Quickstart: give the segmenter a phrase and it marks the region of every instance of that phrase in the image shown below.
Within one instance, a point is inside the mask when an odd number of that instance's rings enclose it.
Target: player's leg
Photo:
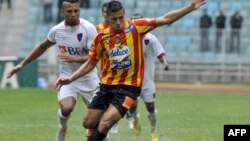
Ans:
[[[128,111],[126,114],[126,118],[128,121],[129,129],[132,130],[133,130],[134,124],[135,119],[136,121],[135,125],[136,123],[137,127],[141,128],[140,127],[140,125],[138,119],[139,121],[139,114],[137,112],[137,102],[138,104],[137,99],[134,104]],[[110,130],[110,134],[111,133],[115,134],[118,133],[119,127],[119,122],[118,122],[114,124]]]
[[[81,84],[78,88],[79,91],[81,96],[82,96],[82,99],[85,105],[88,106],[90,103],[92,99],[99,90],[99,82],[100,84],[99,78],[95,77],[94,77],[91,79],[86,81],[80,82]],[[86,130],[86,137],[90,137],[88,136],[92,135],[94,129],[90,129],[92,128]]]
[[[58,131],[56,137],[56,141],[64,141],[65,139],[67,128],[67,124],[68,120],[70,117],[71,113],[73,110],[76,103],[77,95],[77,93],[75,93],[71,85],[72,84],[68,85],[62,86],[58,93],[59,108],[58,113],[58,118],[59,126]]]
[[[160,140],[157,138],[159,138],[156,130],[156,120],[157,122],[156,114],[155,103],[153,102],[145,102],[146,107],[148,112],[148,118],[150,122],[151,128],[151,141],[156,141]]]
[[[87,111],[83,120],[83,127],[87,129],[91,128],[94,130],[92,136],[91,134],[88,138],[88,140],[92,140],[92,138],[97,138],[94,136],[101,136],[102,139],[103,135],[99,135],[99,134],[100,133],[96,131],[99,125],[101,119],[104,113],[107,109],[108,108],[113,96],[112,93],[109,93],[109,89],[105,85],[101,85],[100,88],[100,89],[93,98],[91,102],[88,107]],[[98,135],[96,135],[97,133]],[[93,136],[95,137],[92,137]]]
[[[148,118],[150,122],[151,128],[151,140],[154,141],[158,141],[158,135],[156,129],[156,123],[157,119],[156,115],[155,100],[155,89],[154,85],[150,84],[152,85],[150,87],[146,87],[145,89],[145,86],[142,90],[142,92],[140,96],[144,102],[147,110],[148,112]]]
[[[148,118],[150,122],[151,128],[151,132],[157,131],[156,130],[156,116],[155,103],[153,102],[145,102],[145,105],[147,109],[148,113]]]
[[[102,117],[98,126],[94,131],[93,135],[89,137],[88,141],[101,141],[105,138],[108,133],[109,129],[118,121],[121,119],[121,116],[117,109],[112,105],[111,104],[105,113]]]
[[[103,98],[105,98],[109,95],[113,95],[109,97],[110,102],[108,103],[111,103],[100,121],[98,128],[97,127],[93,135],[93,136],[90,137],[88,141],[98,141],[103,140],[108,132],[115,123],[116,123],[126,114],[127,110],[131,108],[131,107],[134,103],[135,99],[139,96],[140,92],[140,87],[122,86],[106,86],[106,89],[108,89],[106,95],[105,94]],[[90,105],[91,105],[94,100],[95,102],[95,98],[94,98]],[[102,91],[102,86],[101,89],[100,91]],[[101,99],[104,100],[106,99]]]
[[[127,113],[128,117],[127,115],[128,119],[127,117],[129,124],[129,128],[132,129],[133,133],[136,135],[140,135],[141,129],[140,120],[139,122],[140,117],[138,111],[137,112],[138,103],[138,99],[136,100],[135,101],[133,105],[129,110]]]
[[[139,135],[140,133],[140,128],[139,117],[139,113],[137,111],[137,103],[138,105],[137,99],[134,104],[128,111],[126,114],[126,118],[128,121],[128,125],[130,130],[135,130],[133,131],[137,133],[134,134]],[[119,122],[118,122],[114,124],[110,130],[110,133],[114,134],[118,133],[119,127]],[[134,129],[134,123],[136,126],[135,125],[136,129]]]
[[[130,130],[133,130],[133,122],[134,120],[132,116],[129,111],[126,113],[126,118],[128,121],[128,125]]]
[[[138,100],[135,100],[135,101],[133,105],[129,110],[127,113],[129,118],[129,116],[130,116],[137,120],[138,118],[139,120],[139,114],[137,110],[138,104]]]

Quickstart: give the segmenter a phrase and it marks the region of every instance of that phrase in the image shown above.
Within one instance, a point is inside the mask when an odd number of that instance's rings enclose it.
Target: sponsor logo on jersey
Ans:
[[[121,46],[123,47],[119,46],[117,46],[113,48],[109,51],[110,56],[114,59],[112,60],[121,61],[130,54],[130,48],[127,46]]]
[[[133,30],[134,29],[134,25],[132,24],[131,24],[126,28],[125,29],[125,33],[127,33]]]
[[[58,47],[59,47],[61,53],[67,53],[71,55],[83,55],[83,53],[87,54],[87,50],[83,48],[79,47],[67,47],[63,45],[59,45]]]
[[[109,54],[113,59],[111,66],[112,69],[127,69],[127,68],[131,67],[132,63],[132,62],[129,58],[128,60],[128,56],[130,53],[130,48],[127,46],[117,46],[113,48],[109,51]]]
[[[130,59],[126,58],[124,60],[120,62],[116,61],[112,61],[111,68],[114,69],[127,69],[131,67],[132,65],[132,61]]]

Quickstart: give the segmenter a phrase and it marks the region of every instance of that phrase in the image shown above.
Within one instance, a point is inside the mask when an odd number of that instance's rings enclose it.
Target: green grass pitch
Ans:
[[[157,115],[158,117],[157,126],[160,137],[160,141],[223,141],[223,124],[250,124],[250,95],[246,94],[233,94],[189,92],[177,92],[169,91],[167,92],[158,92],[156,99]],[[57,112],[58,108],[56,91],[51,89],[47,90],[37,89],[19,89],[15,90],[7,89],[0,89],[0,141],[54,141],[55,135],[57,128]],[[150,141],[150,127],[144,104],[140,101],[139,106],[139,110],[141,119],[142,131],[140,136],[133,135],[131,131],[129,131],[126,119],[122,119],[119,124],[119,134],[111,134],[109,141]],[[82,141],[86,140],[85,135],[85,129],[81,126],[82,122],[82,118],[85,110],[82,100],[79,98],[77,105],[69,121],[69,125],[67,137],[67,141]]]

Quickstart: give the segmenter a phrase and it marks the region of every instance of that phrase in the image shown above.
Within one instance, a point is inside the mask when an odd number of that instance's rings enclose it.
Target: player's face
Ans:
[[[63,3],[62,8],[62,12],[64,16],[64,18],[66,22],[69,26],[74,26],[78,24],[79,17],[80,15],[80,7],[79,2],[74,3],[64,2]]]
[[[124,30],[125,24],[125,13],[123,8],[122,10],[121,10],[117,12],[109,12],[108,14],[108,18],[109,24],[114,31],[114,32],[118,33]]]

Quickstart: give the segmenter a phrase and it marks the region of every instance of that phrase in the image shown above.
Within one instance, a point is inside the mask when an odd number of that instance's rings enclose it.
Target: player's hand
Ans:
[[[191,4],[193,7],[193,9],[198,9],[198,8],[206,3],[206,0],[193,0]]]
[[[8,79],[12,77],[12,76],[23,68],[23,66],[19,64],[20,65],[18,65],[13,68],[12,69],[9,73],[8,71],[7,77]]]
[[[169,70],[169,66],[168,63],[163,63],[162,66],[166,72],[167,71]]]
[[[57,58],[66,62],[73,63],[71,62],[75,62],[75,58],[76,60],[75,56],[72,56],[66,53],[59,53],[57,56]]]
[[[70,77],[64,77],[57,79],[57,81],[55,83],[55,87],[58,91],[60,89],[62,85],[66,85],[71,83],[72,81]]]

